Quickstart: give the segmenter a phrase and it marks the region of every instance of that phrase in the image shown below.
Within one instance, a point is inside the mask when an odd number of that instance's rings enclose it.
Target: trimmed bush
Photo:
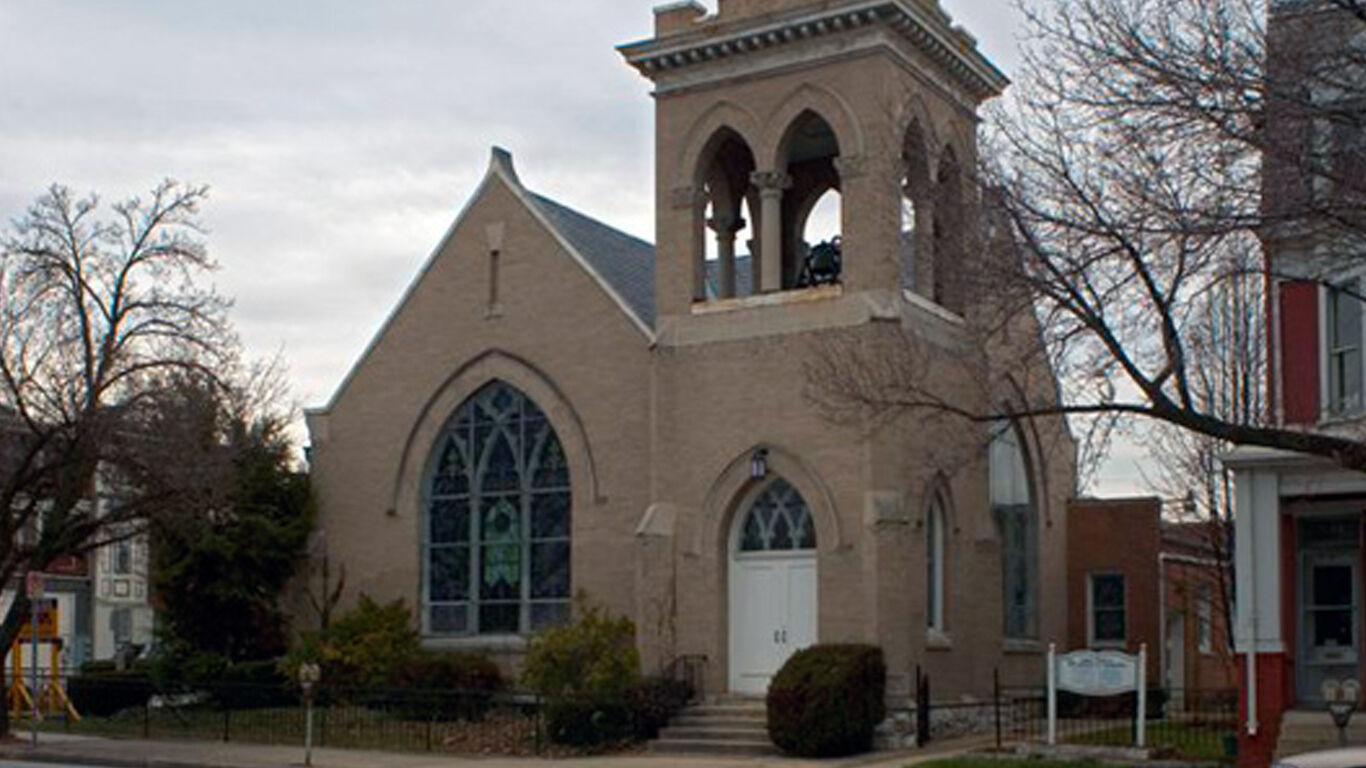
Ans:
[[[586,697],[558,696],[546,700],[543,710],[547,734],[554,743],[577,747],[593,747],[629,741],[635,734],[633,715],[625,697],[610,697],[599,695]]]
[[[404,660],[395,666],[391,680],[395,695],[389,706],[407,719],[446,721],[480,719],[492,706],[494,694],[505,686],[499,667],[488,657],[475,654],[453,653],[420,653]]]
[[[154,693],[154,687],[145,666],[140,665],[130,669],[118,671],[111,662],[107,664],[89,664],[82,668],[82,672],[69,678],[67,682],[67,693],[78,713],[84,716],[108,717],[126,709],[143,706]]]
[[[297,688],[280,669],[280,662],[273,660],[238,662],[225,667],[217,680],[207,685],[216,703],[224,707],[234,709],[259,709],[292,706],[299,702],[299,693]]]
[[[302,633],[299,645],[285,658],[284,669],[291,680],[296,679],[299,666],[305,662],[319,663],[322,671],[322,685],[323,691],[366,688],[379,689],[389,685],[398,665],[418,654],[420,642],[417,632],[413,629],[411,613],[402,599],[381,605],[362,593],[354,609],[333,621],[327,629]]]
[[[661,677],[651,677],[643,680],[632,690],[630,706],[634,720],[634,729],[636,738],[646,740],[655,738],[660,730],[685,706],[692,697],[694,692],[692,686],[685,682]]]
[[[872,747],[874,729],[885,717],[885,663],[881,649],[873,646],[849,644],[845,645],[816,645],[793,654],[772,680],[767,697],[768,730],[773,743],[788,754],[805,757],[837,757],[869,751]]]
[[[632,694],[640,680],[639,657],[635,644],[633,623],[625,617],[613,618],[581,594],[575,604],[576,621],[572,624],[544,630],[532,638],[523,669],[523,680],[527,687],[544,697],[547,732],[554,742],[577,746],[592,746],[617,742],[630,738],[634,733]]]

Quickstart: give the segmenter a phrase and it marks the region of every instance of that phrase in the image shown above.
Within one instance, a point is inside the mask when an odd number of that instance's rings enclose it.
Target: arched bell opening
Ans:
[[[781,144],[782,172],[786,186],[782,201],[781,289],[786,290],[840,282],[842,270],[842,186],[836,163],[840,150],[836,135],[828,122],[814,111],[808,110],[798,115],[788,129]]]
[[[935,183],[933,242],[933,279],[930,298],[942,306],[956,312],[963,310],[963,270],[967,254],[964,209],[962,170],[952,147],[946,147],[942,154]]]
[[[757,193],[752,185],[751,177],[756,167],[753,153],[743,138],[732,129],[722,128],[709,140],[707,150],[702,153],[698,173],[698,179],[702,193],[699,207],[695,214],[700,220],[695,228],[701,235],[694,261],[694,300],[701,301],[754,294],[756,272],[750,259],[741,253],[754,253],[757,248]]]
[[[915,120],[908,128],[903,142],[902,161],[904,172],[900,180],[899,223],[902,287],[924,294],[924,287],[933,279],[927,274],[931,255],[933,220],[932,187],[926,138],[919,122]]]

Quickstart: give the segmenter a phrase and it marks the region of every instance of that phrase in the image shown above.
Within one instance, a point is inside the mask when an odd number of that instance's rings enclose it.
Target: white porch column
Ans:
[[[1281,520],[1279,476],[1276,471],[1267,469],[1241,468],[1236,471],[1235,564],[1237,587],[1237,650],[1241,653],[1279,653],[1284,651],[1284,639],[1281,635],[1281,589],[1294,586],[1280,584],[1281,566]]]

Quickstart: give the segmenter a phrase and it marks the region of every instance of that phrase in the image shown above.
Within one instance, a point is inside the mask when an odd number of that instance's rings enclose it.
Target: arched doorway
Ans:
[[[809,506],[798,490],[779,476],[753,490],[737,512],[729,538],[729,686],[733,693],[763,694],[772,677],[793,652],[817,642],[817,584],[816,531]]]

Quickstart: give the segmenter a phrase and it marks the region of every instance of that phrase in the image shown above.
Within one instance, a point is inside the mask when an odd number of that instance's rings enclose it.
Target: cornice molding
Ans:
[[[909,6],[898,0],[871,0],[834,8],[825,8],[747,28],[702,30],[619,46],[618,50],[642,75],[653,80],[661,74],[863,28],[881,25],[894,31],[934,61],[978,99],[982,100],[999,95],[1009,83],[1008,79],[976,49],[974,41],[967,33],[918,6]]]

